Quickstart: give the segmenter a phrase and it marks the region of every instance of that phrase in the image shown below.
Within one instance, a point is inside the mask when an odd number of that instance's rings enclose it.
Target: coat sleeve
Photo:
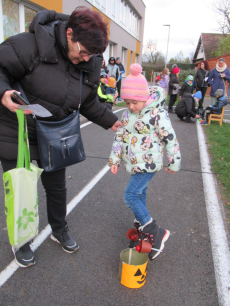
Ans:
[[[192,109],[192,105],[193,101],[191,100],[194,98],[190,97],[186,99],[184,99],[184,100],[186,108],[186,112],[192,116],[194,119],[196,115],[196,113],[194,113]]]
[[[228,81],[230,81],[230,71],[228,67],[226,71],[225,78],[224,79]]]
[[[183,97],[184,92],[185,90],[185,86],[186,86],[184,82],[182,86],[183,87],[181,87],[179,96]]]
[[[97,89],[93,89],[90,94],[82,104],[80,108],[80,113],[84,116],[89,120],[97,124],[106,129],[107,129],[111,128],[118,119],[116,115],[109,109],[105,106],[99,102],[97,94]]]
[[[176,89],[176,86],[173,85],[173,81],[172,78],[170,78],[169,85],[170,88],[175,89]]]
[[[211,87],[213,83],[213,80],[215,72],[215,67],[210,73],[209,75],[208,82],[208,83]]]
[[[168,164],[168,168],[172,171],[174,172],[180,170],[181,164],[181,155],[180,150],[179,143],[177,139],[176,134],[173,128],[169,117],[166,111],[164,110],[165,111],[160,114],[159,126],[157,130],[156,131],[160,140],[165,143],[166,153],[167,151]]]
[[[197,88],[197,81],[198,75],[198,71],[197,71],[194,78],[194,87]]]

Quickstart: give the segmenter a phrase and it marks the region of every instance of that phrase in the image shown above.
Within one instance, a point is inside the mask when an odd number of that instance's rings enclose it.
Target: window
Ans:
[[[93,3],[101,12],[106,13],[106,0],[93,0],[95,1],[95,5],[93,2],[94,1],[91,1],[92,5]]]
[[[130,11],[129,18],[129,32],[134,36],[137,38],[138,38],[139,26],[139,21],[138,17],[133,13],[135,12]]]
[[[111,15],[113,20],[115,20],[116,5],[116,0],[112,0],[111,7]]]
[[[0,25],[0,42],[4,41],[5,40],[9,37],[29,30],[29,26],[32,20],[38,11],[26,5],[24,5],[23,1],[5,0],[0,0],[0,22],[2,19],[2,25]]]
[[[120,23],[124,29],[125,27],[126,29],[126,4],[125,2],[121,0],[120,5]]]

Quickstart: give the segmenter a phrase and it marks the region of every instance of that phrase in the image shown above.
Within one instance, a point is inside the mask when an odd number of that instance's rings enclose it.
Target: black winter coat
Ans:
[[[175,113],[180,117],[185,117],[189,114],[190,115],[194,118],[196,116],[195,101],[195,100],[191,94],[185,94],[183,98],[179,101],[175,109]]]
[[[168,92],[170,96],[171,94],[172,96],[172,91],[176,89],[176,85],[175,87],[174,84],[179,84],[179,80],[176,76],[175,74],[171,73],[170,73],[169,88]]]
[[[182,97],[187,93],[188,93],[192,94],[193,92],[193,84],[191,87],[188,83],[187,85],[187,81],[186,83],[185,81],[181,87],[180,91],[179,96]]]
[[[65,118],[74,111],[78,109],[80,93],[80,71],[83,72],[82,104],[80,108],[80,113],[88,119],[106,129],[110,128],[117,121],[117,117],[110,110],[98,102],[97,91],[102,60],[102,56],[92,58],[87,62],[82,62],[75,66],[68,58],[67,53],[68,51],[66,33],[66,27],[69,16],[51,11],[45,10],[38,13],[37,14],[30,25],[30,33],[23,33],[9,38],[0,45],[0,101],[6,90],[18,89],[14,83],[19,80],[27,97],[31,104],[40,104],[51,112],[53,116],[44,119],[46,120],[59,121]],[[15,160],[17,157],[17,134],[18,126],[16,114],[11,112],[0,103],[0,159]],[[32,116],[27,116],[31,154],[31,159],[38,159],[37,152],[37,145],[35,125]]]
[[[194,85],[196,89],[203,87],[208,87],[208,83],[204,81],[205,77],[208,77],[210,73],[210,71],[203,70],[202,68],[199,68],[196,73],[194,80]]]

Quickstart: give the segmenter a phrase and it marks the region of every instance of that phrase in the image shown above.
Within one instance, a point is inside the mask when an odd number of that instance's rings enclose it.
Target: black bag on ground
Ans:
[[[60,121],[55,121],[57,122],[38,120],[34,115],[36,126],[36,130],[39,152],[41,165],[45,172],[49,172],[64,168],[71,165],[78,163],[86,159],[80,131],[80,122],[79,109],[81,104],[82,88],[82,73],[81,71],[80,84],[80,95],[79,108],[66,118]],[[19,88],[23,97],[26,98],[26,97],[20,85],[19,84]]]

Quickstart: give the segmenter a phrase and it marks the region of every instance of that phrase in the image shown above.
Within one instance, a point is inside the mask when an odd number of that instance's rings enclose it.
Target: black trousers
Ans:
[[[173,106],[177,99],[177,94],[174,94],[170,95],[170,97],[168,107],[168,111],[172,111]]]
[[[116,87],[117,85],[118,94],[118,98],[120,98],[121,82],[121,79],[117,82]]]
[[[67,223],[65,219],[66,215],[66,193],[67,193],[66,189],[65,168],[52,172],[48,172],[42,171],[41,177],[42,183],[46,192],[47,202],[47,210],[48,222],[53,230],[58,230],[65,226]],[[17,162],[15,161],[1,160],[3,171],[5,172],[12,169],[16,167]],[[40,162],[41,161],[37,161],[39,167],[41,167]]]
[[[199,100],[199,109],[203,109],[203,103],[204,99],[207,89],[207,87],[199,87],[198,86],[197,91],[201,91],[202,95],[202,99]]]

